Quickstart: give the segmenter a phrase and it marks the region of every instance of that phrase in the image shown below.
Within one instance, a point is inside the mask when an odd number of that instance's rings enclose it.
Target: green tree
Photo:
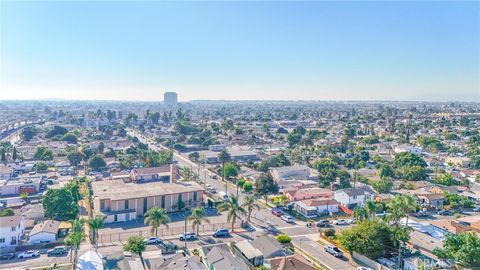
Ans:
[[[243,190],[248,193],[249,191],[250,193],[253,189],[253,186],[251,182],[245,182],[243,185]]]
[[[393,182],[390,178],[386,177],[385,177],[373,182],[372,185],[372,186],[377,192],[382,193],[389,193],[390,191],[393,187]]]
[[[242,207],[246,210],[247,214],[247,222],[250,222],[252,212],[255,210],[260,210],[260,206],[257,202],[257,201],[256,197],[252,196],[246,196],[243,205],[242,203]]]
[[[227,188],[228,190],[227,180],[226,182],[225,179],[225,166],[226,162],[230,161],[231,157],[229,153],[228,153],[226,149],[223,149],[218,155],[218,159],[219,159],[222,165],[222,181],[225,181],[225,192],[227,195],[228,193]]]
[[[38,146],[40,147],[37,147],[34,157],[37,159],[39,159],[45,161],[49,161],[53,160],[54,156],[53,157],[53,152],[46,147],[42,146]]]
[[[96,215],[96,216],[88,220],[87,223],[90,229],[92,236],[92,241],[96,249],[97,247],[98,249],[98,233],[99,229],[103,228],[105,221],[106,217],[101,215]]]
[[[51,138],[58,135],[63,135],[67,133],[68,131],[69,130],[63,127],[55,125],[47,134],[47,138]]]
[[[468,267],[476,267],[480,265],[480,238],[473,232],[465,232],[458,234],[448,234],[446,238],[443,243],[443,247],[435,249],[434,252],[435,255],[442,259],[450,259],[454,261],[461,266]]]
[[[436,176],[433,181],[434,183],[447,186],[450,186],[458,184],[458,183],[453,177],[450,173],[445,172]]]
[[[291,237],[285,234],[280,234],[275,237],[277,241],[283,244],[288,243],[290,243],[292,239],[291,238]]]
[[[158,227],[163,226],[167,227],[168,229],[168,224],[171,220],[167,213],[166,209],[157,207],[158,206],[154,206],[148,210],[145,215],[144,223],[148,225],[152,226],[152,233],[156,236],[158,236]]]
[[[23,140],[26,141],[30,141],[37,133],[35,128],[33,127],[25,127],[22,131],[21,135]]]
[[[104,159],[99,155],[96,155],[92,157],[89,163],[89,165],[92,169],[97,170],[106,166],[106,163]]]
[[[75,265],[78,257],[78,251],[80,247],[81,242],[84,240],[85,236],[83,232],[83,222],[82,220],[74,219],[75,220],[71,220],[72,226],[72,228],[67,236],[64,241],[64,243],[72,248],[71,256],[73,256],[72,264]]]
[[[351,176],[349,172],[345,170],[338,170],[337,177],[338,175],[339,183],[339,188],[350,188],[351,186],[350,182],[351,178]]]
[[[4,147],[0,147],[0,161],[5,164],[7,163],[6,152],[6,151]]]
[[[254,184],[255,188],[255,193],[260,196],[264,197],[266,203],[268,202],[267,197],[270,194],[275,194],[279,191],[279,187],[277,183],[274,180],[272,176],[269,172],[260,175],[256,180]]]
[[[337,177],[338,171],[336,162],[329,158],[323,158],[317,160],[313,162],[312,167],[316,169],[319,173],[319,178],[320,182],[319,182],[321,186],[325,187],[329,186],[334,183]]]
[[[191,153],[190,153],[188,157],[190,157],[188,158],[196,162],[199,160],[200,156],[201,155],[197,152],[193,152]]]
[[[77,151],[72,151],[74,152],[70,152],[67,154],[67,158],[69,161],[70,165],[76,167],[80,164],[83,159],[83,154],[81,152]]]
[[[394,224],[398,224],[402,218],[406,218],[406,223],[408,226],[408,217],[409,213],[416,211],[419,207],[418,203],[413,195],[395,195],[388,204],[387,206],[390,211],[390,219]]]
[[[146,246],[144,239],[138,236],[132,236],[130,237],[129,237],[126,244],[124,244],[123,248],[125,251],[129,251],[133,253],[138,254],[141,260],[143,268],[145,269],[145,265],[142,253],[145,251],[145,244]]]
[[[236,219],[241,217],[241,216],[246,214],[246,210],[241,206],[240,206],[238,202],[238,198],[233,195],[228,198],[230,199],[225,201],[218,206],[218,210],[221,211],[227,211],[227,221],[232,223],[231,224],[231,231],[234,232]]]
[[[393,235],[389,225],[380,219],[366,219],[358,222],[356,226],[352,228],[343,230],[338,234],[337,238],[341,245],[351,253],[354,251],[373,259],[374,259],[382,255],[384,251],[394,251],[395,248]]]
[[[188,218],[192,223],[192,229],[195,230],[196,230],[196,234],[199,235],[199,228],[202,223],[205,223],[210,224],[210,222],[204,209],[198,207],[193,209],[191,214]]]
[[[75,219],[79,211],[77,203],[72,194],[69,190],[65,188],[59,189],[49,189],[44,197],[42,202],[45,210],[45,215],[55,220],[63,220],[63,221]]]
[[[6,209],[0,210],[0,217],[11,216],[15,215],[14,214],[14,213],[13,209],[9,208],[4,208]]]
[[[67,134],[63,135],[62,140],[67,142],[68,143],[72,144],[76,144],[78,139],[76,135],[72,133],[65,133]]]
[[[16,147],[15,146],[13,147],[12,160],[15,161],[16,161],[18,157]]]
[[[39,172],[44,172],[48,171],[48,165],[46,163],[42,162],[37,162],[35,165],[35,169]]]

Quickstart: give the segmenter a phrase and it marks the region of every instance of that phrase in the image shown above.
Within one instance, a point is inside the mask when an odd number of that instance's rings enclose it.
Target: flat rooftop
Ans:
[[[194,182],[170,183],[158,182],[136,183],[126,183],[121,180],[106,180],[102,181],[92,182],[92,188],[94,197],[101,199],[119,200],[141,198],[154,196],[158,196],[190,192],[203,191],[203,188],[198,184]]]

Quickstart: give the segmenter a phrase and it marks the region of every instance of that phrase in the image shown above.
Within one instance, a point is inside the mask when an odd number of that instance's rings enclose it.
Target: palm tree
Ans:
[[[78,257],[78,252],[81,242],[84,240],[85,236],[83,232],[83,225],[84,221],[82,220],[77,219],[75,220],[71,220],[72,227],[69,234],[65,239],[64,241],[66,245],[70,246],[72,249],[71,256],[72,264],[76,266],[77,255]],[[72,261],[72,257],[73,255],[73,259]]]
[[[188,218],[188,220],[192,221],[192,228],[194,231],[195,229],[198,236],[199,234],[199,226],[204,222],[208,224],[210,224],[210,222],[208,218],[207,219],[207,215],[203,208],[200,208],[198,207],[193,209],[191,214]]]
[[[92,235],[92,241],[95,246],[95,248],[98,248],[98,233],[99,229],[103,228],[106,217],[101,215],[98,215],[88,220],[87,223],[91,231]]]
[[[256,197],[252,196],[246,196],[245,199],[244,203],[242,205],[243,208],[246,209],[247,213],[247,222],[250,222],[251,215],[254,210],[260,210],[260,206],[257,204],[256,199],[257,201]]]
[[[168,227],[168,223],[171,221],[167,213],[166,209],[160,208],[156,206],[154,206],[147,211],[145,215],[144,223],[149,225],[152,226],[152,235],[154,232],[155,236],[158,236],[158,228],[162,225],[164,225],[167,229]]]
[[[364,206],[367,212],[369,217],[373,217],[375,215],[378,208],[374,201],[367,201]]]
[[[234,230],[235,220],[241,216],[246,214],[246,210],[240,206],[238,202],[238,198],[234,195],[232,194],[229,199],[218,206],[219,211],[227,211],[227,221],[232,223],[231,224],[232,228],[232,233]]]
[[[226,181],[223,179],[225,178],[225,163],[229,161],[232,158],[226,149],[223,149],[218,155],[218,159],[221,161],[222,165],[222,181]],[[228,194],[227,187],[228,189],[227,183],[228,182],[225,182],[225,193]]]
[[[418,209],[418,203],[415,198],[411,195],[397,195],[389,202],[388,207],[389,208],[391,213],[390,218],[395,224],[399,222],[401,218],[405,217],[406,219],[406,224],[408,224],[408,214]]]

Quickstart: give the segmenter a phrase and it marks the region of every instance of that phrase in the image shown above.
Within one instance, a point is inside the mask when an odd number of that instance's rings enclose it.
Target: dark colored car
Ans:
[[[48,256],[59,256],[66,255],[68,252],[66,247],[64,246],[58,246],[56,247],[48,250],[47,253]]]
[[[213,237],[225,237],[230,235],[229,232],[229,230],[227,229],[220,229],[216,231],[215,231],[213,235]]]
[[[454,215],[453,214],[451,211],[447,210],[442,210],[438,212],[439,215],[448,216]]]
[[[15,257],[15,253],[13,252],[0,252],[0,260],[9,260],[14,258]]]
[[[319,220],[321,221],[316,222],[316,226],[319,227],[327,227],[331,226],[329,220]]]

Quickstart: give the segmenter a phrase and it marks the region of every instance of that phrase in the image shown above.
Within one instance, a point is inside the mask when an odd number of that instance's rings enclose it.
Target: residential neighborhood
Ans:
[[[173,108],[152,103],[140,104],[132,103],[120,110],[113,104],[97,103],[98,109],[90,111],[81,104],[70,107],[47,102],[35,112],[35,119],[24,113],[26,104],[6,104],[9,118],[23,124],[2,130],[1,165],[1,268],[57,266],[98,264],[97,269],[158,269],[181,264],[190,269],[350,269],[452,269],[459,264],[475,268],[478,262],[475,247],[461,256],[451,252],[450,242],[479,241],[480,227],[479,137],[480,115],[478,104],[427,104],[423,103],[371,104],[340,104],[320,103],[315,106],[290,104],[271,104],[267,115],[248,104],[230,104],[227,112],[223,105],[186,103]],[[398,230],[403,237],[396,239]]]

